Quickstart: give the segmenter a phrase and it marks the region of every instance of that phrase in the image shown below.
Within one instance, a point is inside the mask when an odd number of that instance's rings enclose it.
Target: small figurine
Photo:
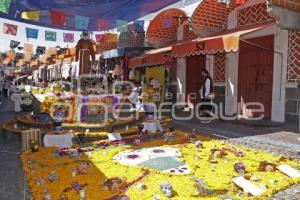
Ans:
[[[203,180],[197,177],[193,176],[191,177],[195,182],[196,180],[196,185],[195,183],[196,189],[196,194],[199,195],[206,195],[207,193],[206,186]]]
[[[212,153],[211,158],[213,159],[226,157],[225,156],[228,154],[224,151],[226,150],[220,149],[212,149],[211,151]]]
[[[175,138],[175,133],[176,135],[174,128],[169,128],[167,132],[164,134],[164,138],[165,142],[169,144],[173,142]]]
[[[80,200],[85,200],[86,199],[85,190],[83,189],[82,188],[79,192]]]
[[[137,185],[137,189],[141,190],[145,190],[146,189],[146,185],[142,183],[140,183]]]
[[[72,171],[72,175],[71,173],[72,177],[75,177],[77,174],[77,170],[74,168]]]
[[[62,193],[59,197],[59,199],[57,200],[68,200],[68,198],[66,194],[64,193]]]
[[[161,184],[160,188],[162,192],[165,196],[169,198],[172,197],[173,197],[173,191],[171,183],[167,183],[169,182]]]
[[[238,172],[240,176],[244,176],[245,172],[245,165],[242,163],[235,163],[234,165],[234,169]]]
[[[196,140],[198,141],[195,141],[195,144],[196,148],[200,149],[201,147],[202,149],[203,145],[201,141],[200,140]]]
[[[125,184],[126,182],[126,178],[122,178],[114,177],[115,178],[105,179],[103,182],[104,188],[110,191],[115,192],[119,191],[121,187],[122,188]]]
[[[134,142],[137,146],[138,145],[141,143],[141,139],[138,139],[138,138],[134,140]]]
[[[43,198],[43,200],[51,200],[52,199],[50,193],[49,195],[48,189],[45,189],[42,194]]]
[[[40,176],[39,176],[36,181],[36,183],[39,187],[40,186],[45,184],[45,180]]]
[[[39,147],[37,141],[35,140],[31,140],[30,143],[31,147],[31,151],[34,152],[38,152],[39,151]]]
[[[57,175],[55,170],[51,172],[48,179],[49,179],[50,182],[55,182],[57,179]]]
[[[272,172],[277,170],[277,166],[275,164],[267,162],[268,161],[261,161],[258,169],[260,171],[268,172]]]

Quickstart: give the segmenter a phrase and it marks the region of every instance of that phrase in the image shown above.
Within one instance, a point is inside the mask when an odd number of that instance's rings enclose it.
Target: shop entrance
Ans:
[[[238,101],[241,108],[242,114],[248,117],[255,117],[259,116],[263,113],[265,118],[271,118],[272,100],[273,72],[273,57],[274,53],[270,50],[274,49],[274,36],[266,36],[247,40],[244,42],[240,40],[239,57],[238,80]],[[259,105],[249,105],[249,103],[258,103],[262,104],[264,108],[263,112],[257,112],[253,109],[259,109]]]
[[[204,55],[197,55],[195,56],[190,56],[186,58],[186,70],[187,68],[186,75],[186,90],[187,92],[186,97],[187,101],[193,103],[191,104],[196,105],[199,101],[200,103],[200,97],[199,90],[201,87],[202,80],[201,75],[201,70],[206,68],[206,56]]]

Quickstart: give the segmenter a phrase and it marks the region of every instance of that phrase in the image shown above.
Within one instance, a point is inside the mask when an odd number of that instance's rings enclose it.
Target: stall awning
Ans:
[[[166,62],[170,61],[170,58],[166,56],[166,53],[171,51],[173,47],[169,46],[167,47],[166,47],[149,51],[144,54],[144,55],[130,59],[129,62],[129,68],[143,67],[148,66],[152,66],[166,63]]]
[[[115,58],[123,56],[125,52],[125,49],[123,48],[120,48],[116,49],[105,51],[102,53],[104,59]]]
[[[177,57],[183,57],[202,54],[207,54],[211,53],[224,52],[237,51],[239,47],[239,37],[246,34],[268,27],[276,23],[272,21],[270,22],[263,23],[252,25],[239,27],[234,29],[224,31],[217,33],[205,38],[199,38],[192,40],[187,41],[177,44],[172,47],[172,56]]]
[[[150,47],[125,47],[123,48],[119,48],[106,51],[102,52],[103,57],[104,59],[115,58],[124,56],[125,53],[129,56],[139,55],[142,52],[146,50],[153,49]]]

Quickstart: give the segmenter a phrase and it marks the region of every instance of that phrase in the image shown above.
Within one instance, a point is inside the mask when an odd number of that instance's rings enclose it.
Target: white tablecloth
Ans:
[[[70,148],[72,145],[72,138],[74,137],[73,134],[69,133],[70,134],[54,135],[45,135],[43,140],[44,142],[45,147],[66,147]]]
[[[142,132],[145,132],[146,130],[150,132],[156,132],[157,130],[162,131],[162,128],[159,121],[157,120],[150,120],[143,122],[143,127],[144,125]]]

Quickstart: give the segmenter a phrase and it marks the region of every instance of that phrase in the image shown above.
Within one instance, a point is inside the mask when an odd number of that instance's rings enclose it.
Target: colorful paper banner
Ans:
[[[17,31],[18,27],[17,25],[7,24],[9,23],[4,23],[3,26],[3,33],[6,34],[12,35],[16,36],[17,35]]]
[[[46,49],[46,47],[41,46],[37,46],[36,53],[36,54],[41,55],[45,53]]]
[[[104,38],[104,34],[96,34],[95,37],[97,42],[103,42],[105,37]]]
[[[63,26],[65,23],[65,14],[62,12],[53,10],[50,12],[51,18],[51,23],[54,25],[59,25]]]
[[[81,16],[76,15],[75,18],[75,28],[81,30],[87,30],[88,28],[89,21],[89,17]]]
[[[0,12],[2,12],[8,14],[11,2],[11,0],[0,0]]]
[[[129,36],[128,37],[128,32],[122,32],[119,37],[120,40],[124,41],[128,40]]]
[[[45,40],[48,41],[56,41],[56,32],[50,31],[45,31]]]
[[[29,43],[24,43],[24,51],[28,52],[32,52],[33,50],[33,45]]]
[[[11,40],[10,43],[10,48],[13,49],[14,49],[20,45],[20,42],[13,40]]]
[[[172,18],[166,18],[165,20],[164,18],[163,24],[164,28],[171,28],[172,26]]]
[[[117,30],[119,32],[127,32],[128,31],[128,27],[127,26],[128,22],[124,20],[116,20]]]
[[[109,33],[105,35],[105,41],[111,42],[112,43],[116,43],[118,38],[118,35],[117,34]]]
[[[66,42],[73,43],[74,41],[74,34],[72,33],[63,33],[64,42]]]
[[[103,19],[97,19],[97,22],[98,30],[101,31],[109,29],[109,24],[107,20]]]
[[[38,10],[34,10],[36,11],[30,11],[22,12],[21,14],[21,18],[28,20],[30,20],[39,21],[40,17],[40,11]]]
[[[47,50],[49,55],[55,55],[57,53],[57,49],[54,47],[49,47]]]
[[[135,21],[134,22],[135,32],[144,32],[144,20],[137,20]]]
[[[37,39],[38,37],[38,29],[28,28],[26,28],[26,37],[29,38]]]

